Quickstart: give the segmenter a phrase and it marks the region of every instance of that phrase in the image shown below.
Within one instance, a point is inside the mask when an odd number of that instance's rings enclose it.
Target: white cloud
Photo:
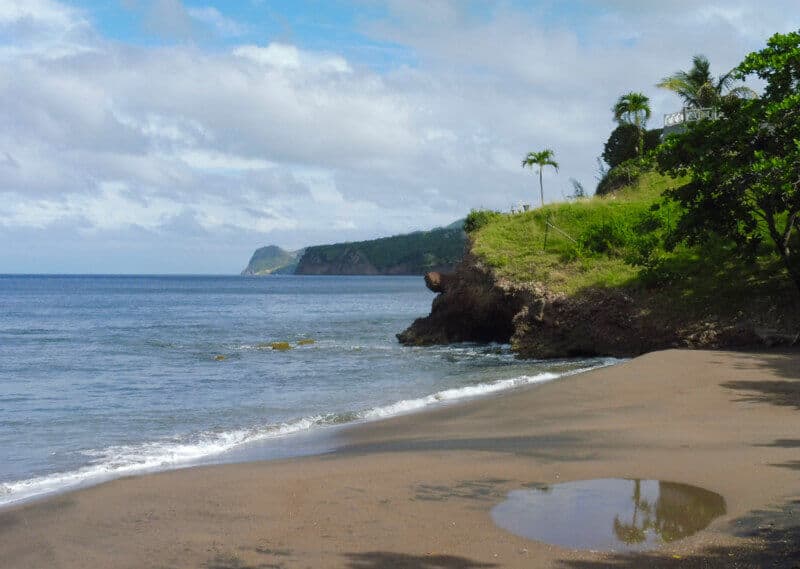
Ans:
[[[0,61],[32,55],[45,59],[53,60],[91,51],[93,48],[87,44],[91,35],[91,26],[81,11],[52,0],[0,0],[0,39],[4,34],[12,40],[6,43],[0,41]]]
[[[582,3],[596,6],[589,19],[569,26],[548,18],[547,5],[523,13],[501,2],[477,19],[459,2],[388,2],[389,18],[365,25],[377,42],[391,42],[413,52],[416,66],[389,66],[378,72],[335,52],[312,50],[286,42],[241,45],[226,51],[205,50],[196,44],[155,47],[129,46],[99,38],[82,12],[53,1],[0,2],[0,29],[14,31],[0,49],[0,234],[24,235],[80,235],[85,247],[94,251],[106,242],[133,249],[132,238],[159,248],[164,242],[201,262],[205,249],[226,247],[219,270],[236,271],[256,245],[273,242],[292,247],[333,240],[365,238],[448,223],[474,207],[506,208],[520,201],[534,201],[534,178],[518,164],[527,151],[552,146],[562,167],[560,173],[546,172],[546,198],[557,199],[570,192],[569,177],[591,188],[596,158],[612,126],[610,107],[619,94],[637,89],[651,94],[655,119],[679,104],[675,97],[652,87],[662,76],[689,65],[694,52],[707,53],[718,72],[729,69],[773,32],[785,29],[800,16],[800,8],[777,0],[758,10],[746,2],[684,2],[676,15],[661,4],[618,0]],[[176,0],[158,0],[141,5],[160,17],[160,33],[195,40],[198,21],[231,38],[237,29],[213,8],[187,7]],[[770,6],[783,10],[779,20]]]
[[[246,45],[235,48],[232,54],[259,64],[281,70],[302,70],[308,72],[316,72],[351,73],[352,69],[344,58],[337,56],[300,51],[296,46],[279,43],[272,43],[265,47],[253,45]]]
[[[190,17],[214,29],[220,36],[227,37],[238,37],[244,35],[248,32],[248,27],[234,20],[223,15],[220,11],[213,7],[208,6],[199,8],[189,8],[187,11]]]
[[[54,29],[70,29],[77,25],[83,25],[83,20],[77,17],[77,11],[63,4],[50,0],[3,0],[0,4],[0,26],[6,26],[24,24],[39,27],[48,27]]]
[[[193,168],[204,170],[231,171],[258,170],[262,170],[275,167],[276,164],[267,160],[255,158],[245,158],[238,156],[220,153],[212,150],[193,149],[185,151],[179,154],[180,159]]]

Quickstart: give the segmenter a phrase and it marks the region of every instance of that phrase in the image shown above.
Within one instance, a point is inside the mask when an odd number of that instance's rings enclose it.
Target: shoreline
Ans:
[[[145,456],[142,463],[136,462],[110,470],[102,463],[85,465],[71,471],[61,472],[0,484],[0,492],[5,487],[33,488],[8,502],[0,501],[0,512],[7,508],[69,493],[122,478],[208,466],[277,460],[321,455],[338,450],[332,441],[339,431],[404,415],[427,412],[438,407],[466,402],[547,382],[605,367],[616,365],[626,360],[597,357],[595,358],[554,360],[549,363],[569,365],[579,362],[587,365],[564,371],[542,371],[535,375],[523,375],[448,388],[416,397],[391,402],[364,410],[303,417],[254,429],[239,442],[228,443],[229,447],[204,454],[197,448],[177,447],[175,454],[188,453],[197,455],[163,461],[157,456]],[[242,428],[219,435],[245,433]],[[145,442],[135,446],[146,446],[163,444]],[[349,417],[345,422],[336,420],[341,416]]]
[[[648,354],[625,363],[553,381],[341,429],[333,435],[338,448],[332,453],[288,459],[194,467],[120,479],[0,509],[0,554],[13,567],[307,567],[558,567],[593,568],[616,562],[671,567],[730,566],[732,558],[754,568],[766,560],[796,562],[780,543],[799,549],[800,480],[797,475],[800,452],[800,352],[715,352],[670,350]],[[533,484],[611,477],[657,479],[697,485],[723,495],[728,512],[698,534],[648,553],[625,555],[568,550],[517,537],[494,526],[488,511],[510,492]]]

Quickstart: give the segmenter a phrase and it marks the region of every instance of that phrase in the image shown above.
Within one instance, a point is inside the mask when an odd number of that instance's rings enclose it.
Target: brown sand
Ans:
[[[625,364],[462,404],[343,430],[341,451],[320,457],[197,468],[119,480],[0,512],[0,568],[164,568],[181,567],[232,568],[307,567],[459,569],[486,567],[557,567],[581,569],[600,567],[800,567],[800,354],[666,351],[647,355]],[[629,555],[568,550],[517,537],[494,526],[488,511],[510,491],[535,482],[550,483],[604,477],[652,478],[693,484],[723,494],[728,512],[700,533],[647,554]]]

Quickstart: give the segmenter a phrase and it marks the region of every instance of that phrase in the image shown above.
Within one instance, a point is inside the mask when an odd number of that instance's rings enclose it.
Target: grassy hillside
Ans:
[[[539,281],[551,290],[571,294],[590,288],[618,287],[656,299],[658,308],[697,316],[725,314],[737,309],[755,313],[776,310],[775,305],[798,305],[797,295],[778,259],[766,249],[760,252],[758,261],[750,261],[741,257],[730,243],[715,239],[698,246],[679,245],[673,249],[666,247],[680,213],[677,204],[662,199],[662,192],[683,182],[651,172],[643,175],[638,182],[611,195],[558,204],[520,214],[473,213],[466,223],[480,226],[471,231],[473,253],[494,269],[496,275],[518,282]]]

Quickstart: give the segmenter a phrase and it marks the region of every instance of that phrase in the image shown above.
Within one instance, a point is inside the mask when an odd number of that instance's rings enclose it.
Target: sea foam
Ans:
[[[51,474],[0,484],[0,507],[44,495],[84,487],[124,476],[149,473],[208,463],[214,458],[244,444],[287,436],[315,428],[377,420],[414,412],[435,405],[492,394],[507,390],[548,381],[619,363],[616,358],[597,359],[597,364],[559,373],[548,372],[511,378],[442,390],[419,398],[402,400],[364,410],[304,417],[294,421],[254,428],[219,432],[206,432],[193,436],[190,440],[170,439],[134,445],[120,445],[82,452],[92,461],[88,465],[72,471]]]

